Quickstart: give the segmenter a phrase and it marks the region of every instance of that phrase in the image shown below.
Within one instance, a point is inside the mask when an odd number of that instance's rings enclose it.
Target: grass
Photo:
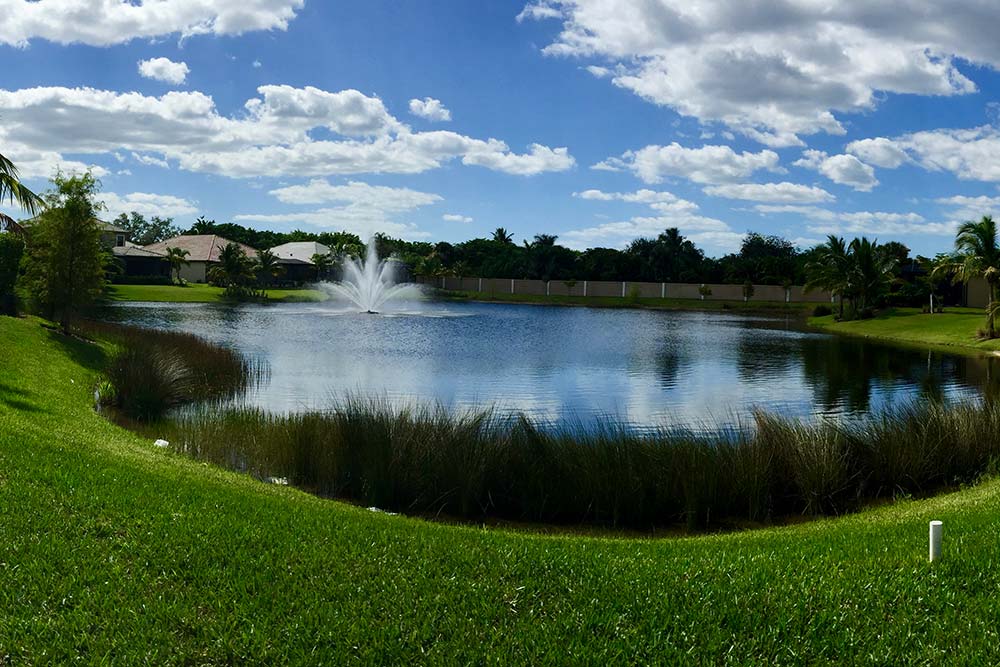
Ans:
[[[1000,350],[1000,339],[980,340],[976,333],[985,327],[985,314],[981,308],[946,308],[945,313],[931,314],[923,313],[917,308],[892,308],[879,312],[875,318],[838,322],[831,316],[809,318],[809,324],[831,332],[859,336],[868,338],[938,347],[955,347],[984,351]]]
[[[996,663],[1000,661],[995,594],[999,586],[1000,484],[996,481],[928,500],[905,501],[850,516],[789,527],[698,538],[653,540],[537,536],[441,525],[372,512],[254,480],[170,453],[104,420],[92,411],[94,377],[105,362],[106,349],[43,330],[36,321],[0,318],[0,569],[0,661],[12,664],[114,663],[119,664],[553,664],[662,663],[796,664],[809,663]],[[931,518],[945,521],[945,560],[933,565],[926,563],[927,522]]]
[[[523,417],[512,419],[489,412],[452,414],[442,409],[398,409],[379,402],[349,401],[329,412],[273,416],[255,409],[218,410],[209,408],[154,427],[149,436],[164,435],[178,451],[266,479],[281,476],[294,485],[325,495],[400,512],[478,520],[496,519],[566,524],[584,523],[640,530],[684,524],[690,529],[770,522],[791,516],[845,513],[876,501],[906,495],[920,495],[978,480],[1000,458],[1000,405],[993,401],[963,405],[921,403],[845,423],[808,423],[761,413],[745,430],[698,434],[666,429],[654,434],[636,434],[613,422],[588,431],[542,430]]]
[[[488,302],[580,306],[614,308],[643,308],[669,310],[728,310],[758,312],[780,312],[809,313],[817,305],[813,303],[789,303],[774,301],[734,301],[666,298],[605,297],[585,296],[509,294],[478,292],[435,290],[439,297],[448,300]]]
[[[205,284],[191,283],[183,287],[175,285],[109,285],[107,298],[112,301],[185,302],[223,302],[223,288]],[[318,290],[302,289],[270,289],[266,291],[270,301],[285,302],[323,301],[327,298],[324,293]]]

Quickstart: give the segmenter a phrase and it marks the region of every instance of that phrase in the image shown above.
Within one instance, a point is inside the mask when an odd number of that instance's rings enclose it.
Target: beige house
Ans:
[[[219,255],[224,247],[233,242],[217,235],[183,235],[145,246],[145,250],[157,253],[166,253],[168,248],[178,248],[189,251],[186,260],[190,263],[180,268],[180,277],[189,282],[202,283],[207,282],[207,275],[211,266],[219,262]],[[253,248],[244,244],[237,243],[249,257],[256,258],[258,252]]]

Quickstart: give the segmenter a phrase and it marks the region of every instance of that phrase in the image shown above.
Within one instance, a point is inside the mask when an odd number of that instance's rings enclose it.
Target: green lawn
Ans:
[[[108,291],[108,298],[113,301],[189,302],[215,302],[222,301],[222,288],[204,284],[192,283],[182,287],[174,285],[110,285]],[[267,291],[268,299],[272,301],[293,302],[325,300],[326,296],[321,291],[304,289],[272,289]]]
[[[166,452],[101,418],[92,409],[95,370],[104,362],[101,348],[44,330],[37,320],[0,319],[0,664],[426,664],[575,664],[712,662],[742,664],[966,662],[994,664],[1000,661],[996,593],[1000,585],[1000,483],[995,481],[928,501],[907,501],[841,519],[731,535],[652,540],[554,537],[441,525],[373,512],[259,482]],[[927,520],[944,519],[946,559],[932,566],[926,562]]]
[[[985,326],[985,315],[982,309],[962,308],[947,308],[943,314],[926,314],[915,308],[896,308],[882,311],[873,319],[838,322],[831,316],[809,319],[810,324],[832,332],[922,345],[960,347],[982,350],[1000,350],[1000,340],[982,341],[977,338],[977,332]]]
[[[747,311],[811,312],[816,303],[789,303],[773,301],[733,301],[663,298],[608,297],[551,295],[504,294],[481,292],[449,291],[438,290],[438,294],[443,298],[452,300],[551,305],[567,305],[612,308],[645,308],[671,310],[738,310]]]

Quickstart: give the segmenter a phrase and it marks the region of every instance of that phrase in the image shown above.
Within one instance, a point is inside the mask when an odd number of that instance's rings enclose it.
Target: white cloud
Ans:
[[[1000,197],[958,195],[945,198],[939,198],[935,200],[947,213],[950,219],[956,223],[971,220],[978,220],[987,215],[992,216],[1000,216]]]
[[[272,190],[268,193],[285,203],[294,204],[318,204],[334,202],[346,202],[357,205],[361,205],[384,211],[401,212],[442,201],[442,197],[436,194],[421,192],[406,188],[395,188],[383,186],[373,186],[363,182],[351,181],[344,185],[334,185],[323,179],[315,179],[304,185],[290,186]]]
[[[879,183],[874,174],[874,169],[854,156],[845,154],[830,156],[825,152],[816,150],[805,150],[802,158],[793,163],[793,165],[817,171],[836,183],[849,186],[856,190],[869,192]]]
[[[847,152],[857,156],[866,162],[884,168],[896,168],[908,161],[908,157],[903,149],[888,138],[880,137],[855,141],[848,144],[846,148]]]
[[[956,224],[952,222],[929,222],[922,216],[913,212],[906,213],[875,211],[842,212],[813,206],[784,206],[758,205],[753,208],[761,214],[788,214],[800,216],[808,221],[807,228],[810,232],[818,234],[857,235],[885,235],[898,237],[914,234],[923,234],[947,236],[953,234]]]
[[[416,99],[409,100],[409,110],[412,115],[431,121],[444,122],[451,120],[451,113],[439,100],[425,96],[424,100]]]
[[[150,166],[155,166],[163,168],[169,168],[169,163],[165,160],[149,155],[143,155],[132,151],[131,155],[133,159],[142,164]]]
[[[252,67],[256,69],[262,68],[262,64],[260,60],[255,59],[252,63]]]
[[[579,58],[617,69],[610,81],[650,101],[704,121],[715,121],[771,146],[802,145],[799,136],[820,132],[845,133],[834,113],[852,113],[876,108],[881,92],[922,95],[958,95],[973,92],[976,86],[956,67],[956,58],[996,69],[1000,63],[1000,45],[995,38],[995,6],[988,2],[943,3],[932,0],[845,0],[834,3],[805,0],[735,3],[724,0],[541,0],[527,4],[518,19],[560,19],[563,28],[544,51],[547,55]]]
[[[730,184],[711,186],[704,188],[705,194],[733,199],[764,202],[795,203],[812,203],[833,201],[835,197],[822,188],[787,182],[779,183],[751,184]]]
[[[122,213],[137,212],[145,216],[173,217],[198,213],[196,202],[170,195],[137,192],[122,195],[112,192],[104,192],[99,195],[99,199],[103,201],[107,210],[101,216],[113,219]]]
[[[24,179],[48,179],[60,170],[66,173],[82,173],[88,171],[98,178],[106,176],[110,173],[106,168],[92,162],[85,162],[66,158],[57,151],[49,149],[40,149],[6,138],[3,142],[3,154],[13,161],[18,170],[20,177]],[[0,137],[4,136],[2,128],[0,128]]]
[[[627,220],[609,222],[594,226],[563,232],[559,237],[568,247],[581,250],[590,247],[601,246],[624,247],[635,238],[655,236],[671,227],[676,227],[687,237],[700,246],[718,253],[731,252],[739,247],[743,235],[732,230],[728,224],[720,220],[699,215],[697,204],[680,198],[668,192],[643,189],[629,193],[607,192],[591,189],[573,194],[577,198],[599,202],[618,201],[643,204],[651,208],[656,215],[633,217]]]
[[[356,233],[364,239],[378,232],[406,239],[427,238],[429,234],[420,230],[416,225],[396,220],[397,216],[443,200],[439,195],[402,188],[375,186],[360,181],[351,181],[344,185],[334,185],[323,179],[315,179],[304,185],[289,186],[273,190],[268,193],[287,204],[311,204],[342,203],[342,206],[331,206],[305,212],[286,212],[270,214],[243,214],[235,216],[234,220],[246,222],[277,223],[303,223],[320,227],[337,228]]]
[[[619,158],[610,158],[593,166],[593,169],[614,171],[631,170],[646,183],[659,183],[666,177],[682,177],[697,183],[707,184],[732,182],[746,178],[759,170],[780,171],[778,154],[770,150],[763,150],[757,153],[746,152],[736,153],[731,147],[723,145],[709,145],[698,148],[686,148],[675,142],[667,146],[649,145],[637,151],[628,151]]]
[[[378,97],[367,96],[355,90],[328,92],[313,87],[299,88],[283,85],[268,85],[257,88],[260,96],[245,102],[245,113],[231,118],[218,114],[213,98],[198,91],[171,91],[159,97],[84,88],[41,87],[14,91],[0,90],[0,141],[13,160],[22,160],[20,152],[47,152],[58,163],[64,154],[112,154],[124,150],[175,162],[181,169],[240,177],[267,176],[317,176],[365,173],[420,173],[454,160],[512,174],[527,175],[570,169],[575,163],[566,149],[531,144],[527,153],[516,154],[500,139],[478,139],[447,131],[415,132],[392,116]],[[315,139],[311,132],[321,127],[340,137]]]
[[[182,62],[176,62],[164,57],[160,57],[152,59],[138,61],[138,70],[141,75],[146,78],[157,80],[177,85],[184,83],[190,70],[186,63]]]
[[[442,220],[448,222],[470,223],[474,221],[473,217],[457,214],[442,214]]]
[[[178,0],[142,0],[126,2],[117,0],[3,0],[0,4],[0,44],[23,46],[33,39],[42,39],[62,44],[81,43],[96,46],[106,46],[125,43],[137,38],[152,38],[175,34],[185,37],[202,34],[233,35],[262,30],[285,30],[305,0]]]

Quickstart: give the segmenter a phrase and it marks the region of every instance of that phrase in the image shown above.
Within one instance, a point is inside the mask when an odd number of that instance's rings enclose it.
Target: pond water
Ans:
[[[405,305],[390,316],[359,314],[331,304],[223,305],[134,303],[110,306],[105,317],[126,323],[191,332],[238,349],[270,367],[269,378],[242,400],[276,412],[329,408],[347,396],[376,397],[395,403],[439,404],[452,409],[492,406],[502,411],[520,411],[542,422],[585,426],[610,417],[640,429],[674,424],[697,428],[740,424],[757,408],[805,418],[822,416],[851,417],[913,400],[974,398],[996,382],[998,358],[961,356],[893,346],[808,331],[797,321],[726,313],[642,311],[497,304],[431,303]]]

